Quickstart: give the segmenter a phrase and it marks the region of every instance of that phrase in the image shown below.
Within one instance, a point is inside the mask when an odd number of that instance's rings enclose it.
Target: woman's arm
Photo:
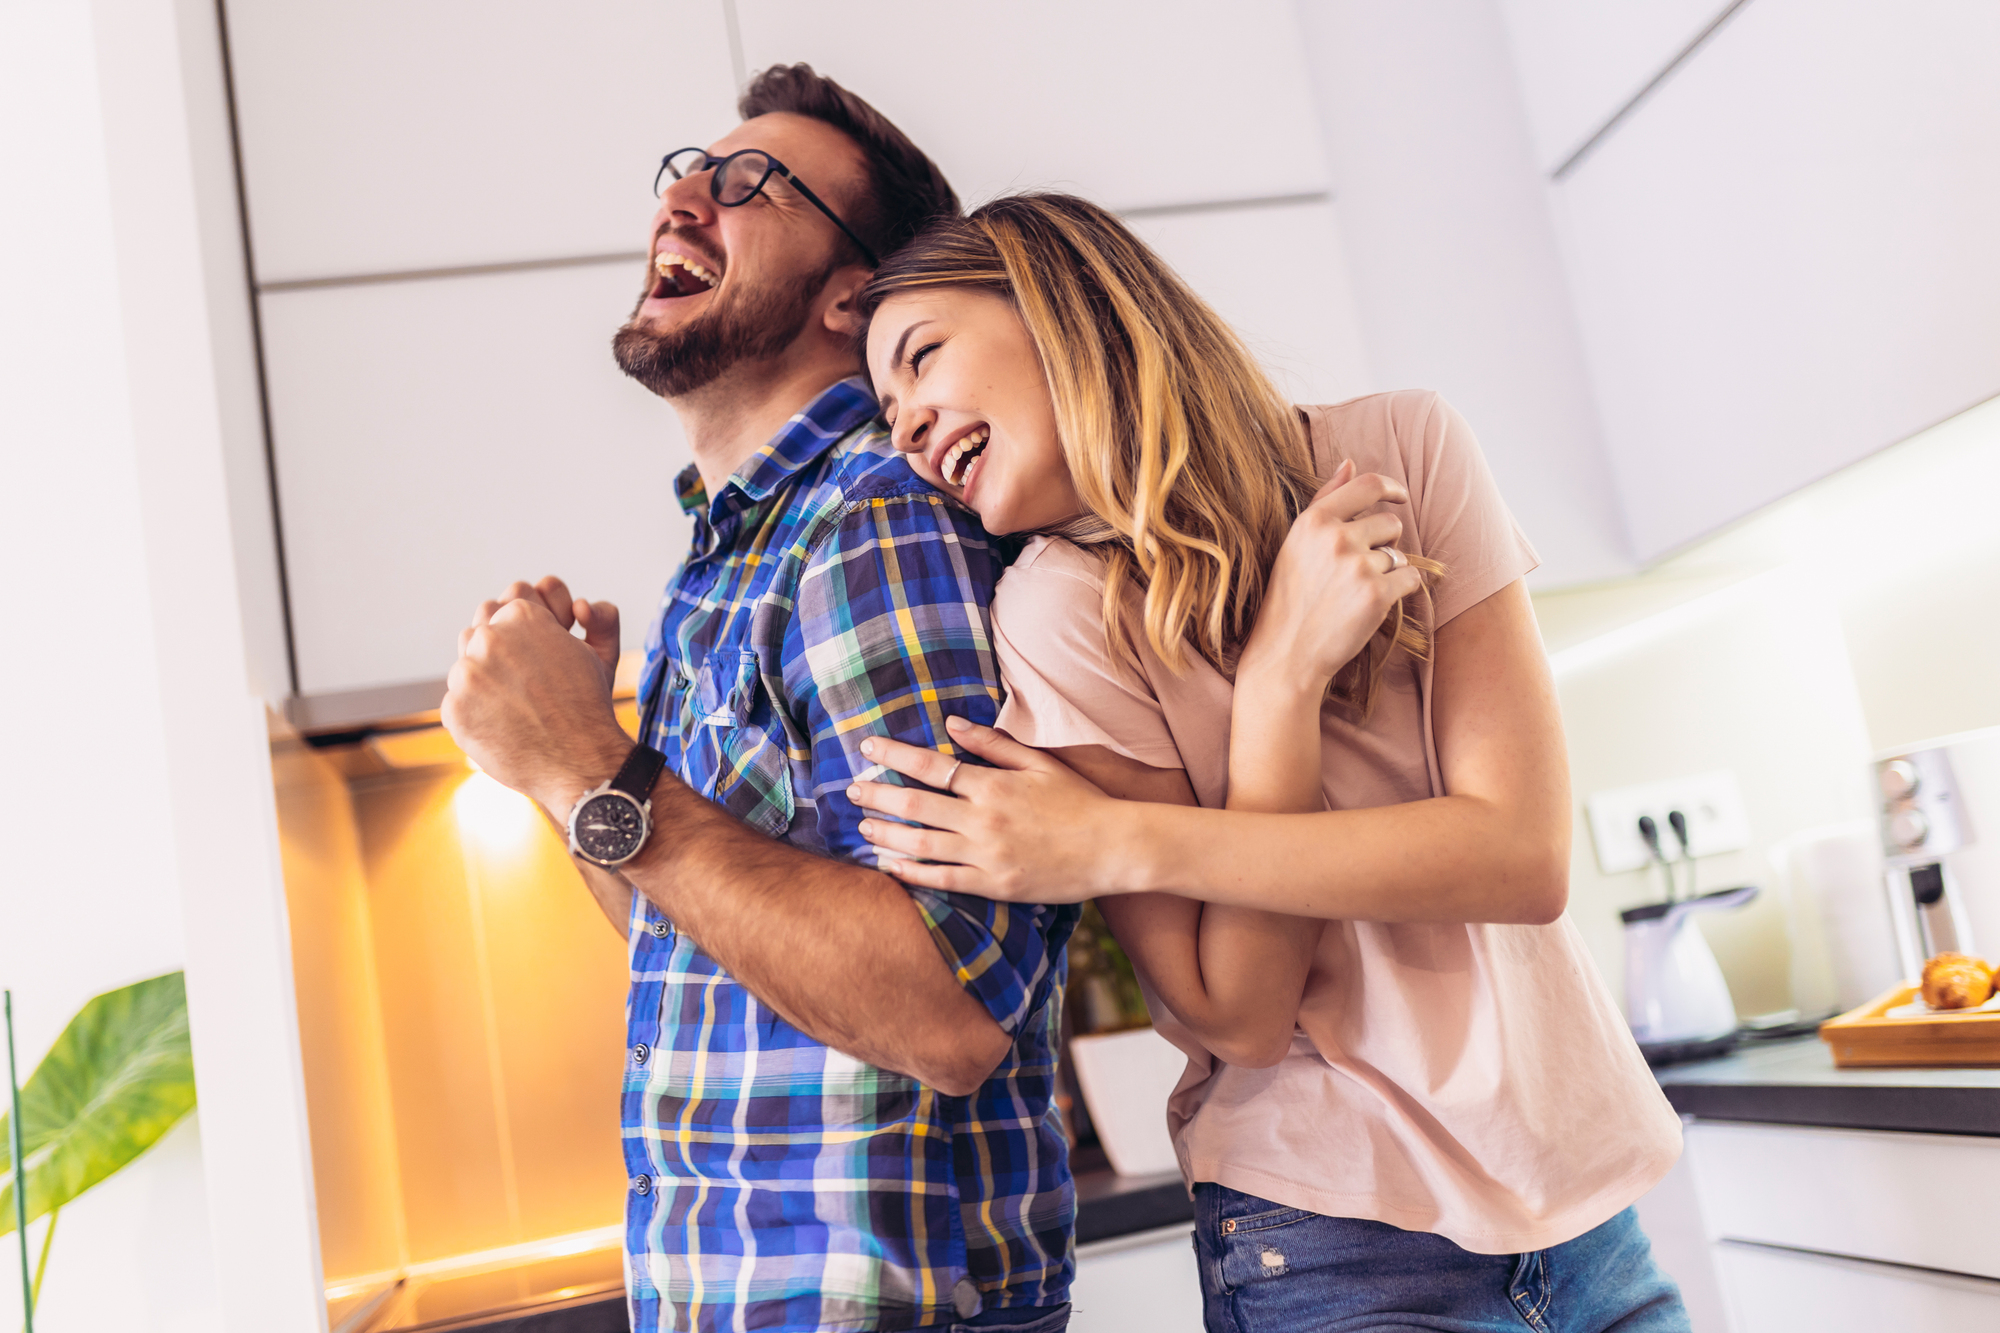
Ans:
[[[1155,993],[1215,1057],[1242,1068],[1275,1065],[1289,1049],[1298,1009],[1322,924],[1239,907],[1211,906],[1168,894],[1129,894],[1103,900],[1098,904],[1114,934]],[[1078,746],[1051,751],[1108,796],[1184,810],[1196,802],[1183,770],[1154,768],[1099,746]]]
[[[912,882],[1001,899],[1054,902],[1150,890],[1315,918],[1399,922],[1550,922],[1566,906],[1570,825],[1567,765],[1553,685],[1524,584],[1516,581],[1448,622],[1434,634],[1432,721],[1446,795],[1397,805],[1306,814],[1262,814],[1111,801],[1054,761],[986,727],[954,731],[953,740],[1001,767],[965,771],[955,785],[963,799],[864,783],[862,803],[931,826],[923,829],[875,821],[877,842],[945,864],[909,864],[898,871]],[[941,786],[952,762],[939,754],[882,742],[870,756],[931,785]],[[1260,687],[1239,677],[1238,690]]]

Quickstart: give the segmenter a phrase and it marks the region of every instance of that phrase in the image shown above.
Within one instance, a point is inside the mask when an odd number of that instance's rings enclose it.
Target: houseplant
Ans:
[[[21,1153],[26,1172],[15,1171],[12,1113],[0,1113],[0,1237],[15,1231],[20,1212],[15,1191],[25,1176],[26,1221],[48,1217],[30,1290],[22,1294],[29,1314],[37,1302],[60,1209],[143,1154],[195,1106],[195,1093],[183,973],[172,972],[96,996],[77,1012],[19,1091]]]

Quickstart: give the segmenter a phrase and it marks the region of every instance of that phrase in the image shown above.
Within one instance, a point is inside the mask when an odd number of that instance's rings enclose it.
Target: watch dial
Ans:
[[[605,793],[592,798],[577,814],[574,830],[576,842],[586,855],[598,861],[611,862],[621,861],[636,851],[644,835],[644,821],[638,804],[623,794]]]

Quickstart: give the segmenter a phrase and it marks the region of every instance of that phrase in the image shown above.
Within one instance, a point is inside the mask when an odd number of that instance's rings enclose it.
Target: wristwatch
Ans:
[[[568,822],[569,850],[575,855],[603,868],[614,868],[632,859],[643,848],[651,831],[650,792],[666,762],[660,751],[642,743],[634,748],[616,775],[609,781],[584,793],[572,809]]]

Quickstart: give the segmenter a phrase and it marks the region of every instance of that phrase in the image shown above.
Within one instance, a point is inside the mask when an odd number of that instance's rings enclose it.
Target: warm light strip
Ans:
[[[435,1260],[412,1264],[406,1268],[348,1278],[326,1289],[326,1299],[337,1300],[407,1277],[434,1277],[442,1274],[459,1275],[509,1266],[523,1262],[560,1257],[619,1246],[623,1241],[624,1228],[620,1223],[610,1226]]]
[[[404,1272],[410,1277],[427,1277],[445,1273],[461,1274],[484,1268],[506,1266],[524,1261],[558,1257],[622,1245],[625,1228],[621,1223],[605,1227],[442,1259],[410,1264]]]

